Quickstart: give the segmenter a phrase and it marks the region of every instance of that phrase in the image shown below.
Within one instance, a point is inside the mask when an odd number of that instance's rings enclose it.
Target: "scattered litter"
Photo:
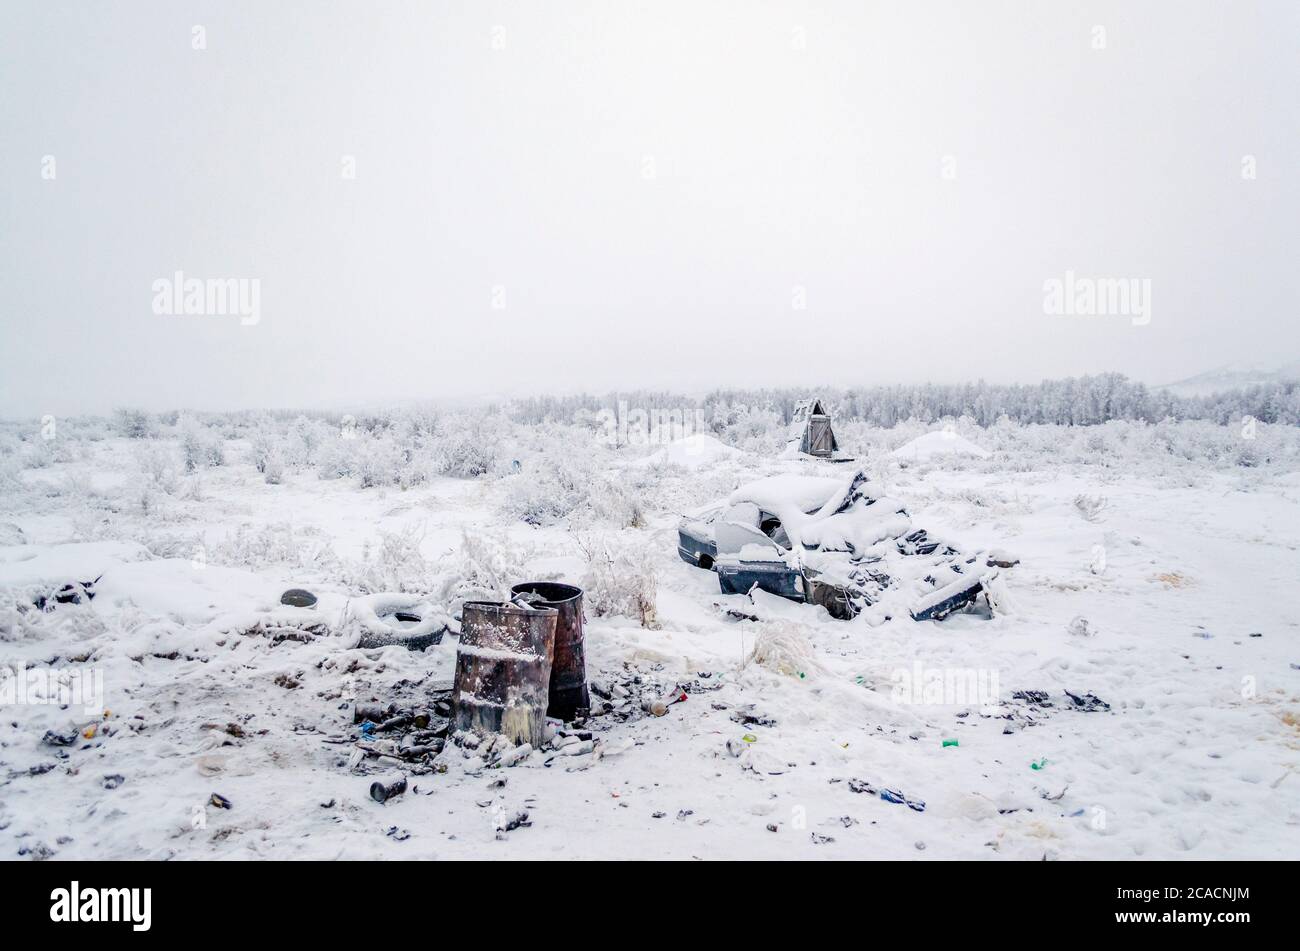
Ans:
[[[1083,712],[1110,711],[1110,705],[1091,693],[1076,695],[1067,690],[1065,694],[1073,703],[1073,709]]]
[[[879,794],[881,799],[894,804],[905,804],[910,808],[918,812],[924,812],[926,803],[922,800],[915,800],[906,798],[900,791],[888,789],[881,789]]]
[[[372,783],[369,790],[370,796],[376,802],[383,803],[406,792],[407,786],[406,776],[398,776],[385,781],[377,781]]]
[[[503,767],[514,767],[533,754],[533,747],[528,742],[508,750],[499,757],[497,765]],[[501,786],[505,784],[504,778],[500,780]]]
[[[215,807],[228,810],[232,808],[232,802],[226,797],[218,793],[213,792],[210,797],[209,803]]]
[[[765,727],[775,727],[777,721],[772,717],[755,712],[755,704],[750,703],[743,706],[731,713],[730,718],[733,721],[743,725],[757,725]]]
[[[1076,616],[1071,620],[1067,626],[1067,632],[1072,635],[1086,637],[1091,636],[1095,636],[1097,632],[1087,619],[1082,616]]]
[[[496,825],[496,829],[498,833],[510,832],[521,827],[528,827],[532,825],[530,818],[529,812],[525,810],[521,810],[507,816],[503,813],[497,818]]]

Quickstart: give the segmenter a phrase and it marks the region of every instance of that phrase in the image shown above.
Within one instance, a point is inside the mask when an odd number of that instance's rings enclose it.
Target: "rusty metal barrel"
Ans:
[[[512,587],[511,593],[517,600],[521,597],[534,607],[555,609],[558,614],[550,683],[548,716],[569,721],[589,713],[590,697],[586,676],[583,619],[583,592],[581,588],[567,584],[547,582],[526,582]]]
[[[511,603],[466,602],[463,609],[452,702],[456,729],[501,734],[518,744],[526,742],[539,749],[545,741],[544,731],[558,611],[547,608],[533,608]]]

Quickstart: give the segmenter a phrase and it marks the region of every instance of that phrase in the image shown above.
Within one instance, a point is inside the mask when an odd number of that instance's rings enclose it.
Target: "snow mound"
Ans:
[[[895,458],[907,461],[923,461],[942,456],[960,455],[987,458],[991,453],[950,430],[940,430],[924,434],[895,449],[890,455]]]
[[[735,458],[743,454],[741,450],[726,445],[711,435],[700,433],[672,442],[636,463],[641,466],[652,466],[673,465],[694,469],[722,460]]]

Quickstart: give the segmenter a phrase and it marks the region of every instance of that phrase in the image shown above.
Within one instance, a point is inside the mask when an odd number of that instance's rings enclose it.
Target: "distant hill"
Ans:
[[[1155,387],[1181,397],[1196,397],[1258,385],[1278,383],[1300,382],[1300,360],[1280,367],[1268,368],[1255,365],[1229,364],[1183,380]]]

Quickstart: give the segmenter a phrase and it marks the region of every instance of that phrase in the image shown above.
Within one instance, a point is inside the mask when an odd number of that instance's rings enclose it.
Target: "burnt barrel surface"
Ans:
[[[456,729],[502,734],[516,743],[530,742],[536,749],[542,746],[558,611],[492,602],[467,602],[463,607],[461,638],[458,646],[453,701]]]
[[[590,707],[590,698],[586,676],[583,619],[583,592],[581,588],[567,584],[548,582],[525,582],[510,589],[513,596],[533,596],[529,603],[536,607],[552,608],[558,612],[553,658],[550,679],[548,715],[555,718],[570,721],[580,714],[585,716]]]

